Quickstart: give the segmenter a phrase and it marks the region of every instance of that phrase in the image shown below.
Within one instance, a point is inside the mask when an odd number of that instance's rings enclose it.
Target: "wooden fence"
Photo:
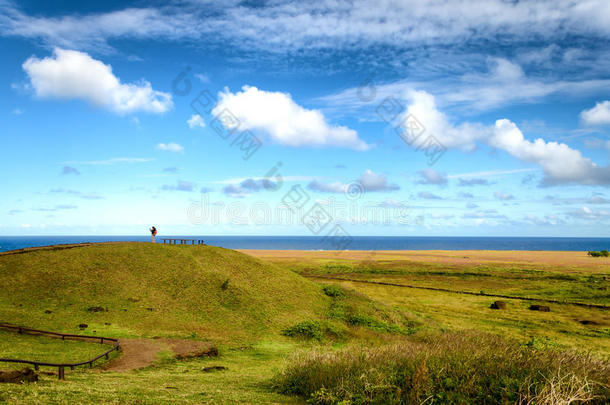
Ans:
[[[0,358],[0,362],[17,363],[29,364],[34,366],[35,370],[38,370],[40,366],[58,367],[58,376],[60,380],[65,380],[65,368],[68,367],[73,371],[76,366],[88,365],[93,368],[93,363],[103,357],[108,359],[111,352],[116,350],[118,352],[120,347],[119,340],[114,338],[94,336],[71,334],[47,331],[18,326],[5,323],[0,323],[0,329],[4,329],[22,334],[38,335],[49,336],[62,339],[85,340],[97,341],[101,344],[113,344],[112,348],[93,358],[85,361],[73,363],[56,363],[22,359]]]
[[[205,245],[204,240],[196,239],[192,239],[170,238],[160,238],[164,245],[165,244],[170,244],[177,245],[175,244],[186,245]]]

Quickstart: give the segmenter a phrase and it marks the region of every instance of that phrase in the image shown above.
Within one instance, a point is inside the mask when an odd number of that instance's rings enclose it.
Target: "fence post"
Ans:
[[[64,366],[59,366],[58,377],[59,375],[59,380],[65,380],[65,375]]]

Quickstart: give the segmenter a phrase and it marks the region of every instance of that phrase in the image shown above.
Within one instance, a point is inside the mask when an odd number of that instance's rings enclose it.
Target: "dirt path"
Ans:
[[[158,360],[158,353],[164,350],[171,350],[174,354],[174,358],[185,358],[198,356],[213,355],[215,350],[213,345],[209,343],[180,339],[120,339],[121,356],[106,364],[103,368],[105,370],[123,372],[146,367],[151,365]]]

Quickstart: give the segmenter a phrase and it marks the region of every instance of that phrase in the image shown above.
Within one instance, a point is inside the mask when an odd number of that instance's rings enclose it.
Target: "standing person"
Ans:
[[[157,234],[157,230],[155,226],[153,226],[150,230],[152,237],[152,243],[155,243],[155,238]]]

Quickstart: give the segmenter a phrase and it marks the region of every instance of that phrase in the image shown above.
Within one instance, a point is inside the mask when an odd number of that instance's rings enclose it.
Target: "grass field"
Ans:
[[[181,339],[185,342],[210,342],[219,347],[220,356],[180,359],[167,347],[154,353],[149,367],[120,373],[101,365],[67,372],[67,381],[58,382],[56,375],[42,373],[38,384],[0,384],[0,403],[301,403],[308,398],[314,403],[337,403],[346,399],[352,403],[415,403],[431,396],[433,403],[458,403],[475,398],[484,403],[514,402],[528,380],[535,389],[538,401],[556,378],[594,393],[598,404],[608,393],[601,384],[610,384],[610,318],[606,309],[550,303],[551,312],[529,311],[532,302],[508,298],[506,310],[490,310],[494,297],[457,294],[461,291],[604,305],[610,304],[610,260],[575,252],[361,252],[248,251],[244,254],[226,249],[200,246],[167,246],[138,243],[117,243],[58,250],[43,249],[0,257],[0,321],[45,329],[156,342],[156,338]],[[54,361],[72,361],[100,353],[108,346],[0,332],[0,357],[23,357]],[[479,348],[479,379],[468,384],[454,382],[469,375],[456,366],[476,358],[469,347]],[[502,360],[503,353],[519,353],[525,359],[556,359],[547,363]],[[354,373],[348,389],[332,382],[349,367]],[[456,293],[367,283],[371,281],[449,289]],[[413,348],[429,354],[424,364],[419,356],[394,356],[392,350],[408,354]],[[506,365],[504,373],[496,370],[498,362]],[[293,381],[309,381],[306,389]],[[351,280],[330,280],[322,277],[338,277]],[[89,325],[83,331],[77,326],[82,323]],[[595,367],[597,374],[585,370]]]
[[[592,258],[584,252],[433,251],[339,252],[245,251],[251,254],[314,279],[318,276],[325,276],[463,291],[593,304],[610,305],[610,260],[606,258]],[[355,290],[376,301],[406,312],[422,324],[424,329],[456,330],[473,329],[502,334],[535,344],[556,345],[594,351],[603,356],[610,356],[610,311],[602,309],[589,308],[566,304],[548,304],[552,312],[544,313],[527,309],[533,302],[520,300],[467,295],[412,288],[406,288],[349,281],[335,281],[319,278],[322,282],[335,282],[347,288]],[[497,299],[507,301],[508,310],[491,310],[489,305]]]

